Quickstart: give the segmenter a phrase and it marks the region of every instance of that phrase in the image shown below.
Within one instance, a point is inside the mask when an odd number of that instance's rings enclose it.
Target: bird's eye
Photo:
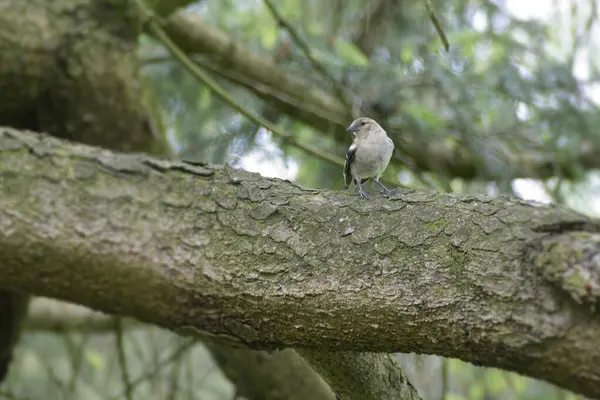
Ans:
[[[366,121],[365,120],[361,120],[361,125],[364,125],[362,126],[366,125]]]

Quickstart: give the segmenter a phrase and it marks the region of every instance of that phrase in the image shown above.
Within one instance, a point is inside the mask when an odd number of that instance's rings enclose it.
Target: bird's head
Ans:
[[[364,117],[356,118],[347,129],[347,131],[351,132],[357,137],[365,137],[375,132],[382,130],[381,126],[374,120],[370,118]]]

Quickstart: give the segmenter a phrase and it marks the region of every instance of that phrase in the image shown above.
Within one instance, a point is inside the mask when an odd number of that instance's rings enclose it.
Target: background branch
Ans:
[[[224,33],[206,24],[197,15],[180,11],[175,13],[165,22],[164,29],[178,47],[189,54],[203,54],[209,56],[211,60],[230,71],[238,72],[269,89],[263,90],[261,97],[279,105],[286,104],[280,110],[323,132],[332,133],[338,142],[349,143],[345,128],[352,117],[341,102],[309,81],[286,73],[269,58],[256,56],[241,43],[233,41]],[[386,127],[399,150],[413,161],[417,170],[428,171],[444,171],[448,176],[469,179],[503,179],[502,171],[482,170],[477,153],[463,144],[417,136],[405,127],[400,128],[394,125]],[[530,177],[544,179],[554,176],[558,173],[567,178],[574,176],[573,165],[575,161],[585,169],[600,169],[600,159],[594,155],[598,153],[596,144],[589,140],[583,140],[569,158],[557,160],[554,151],[548,152],[534,149],[511,155],[507,163],[517,177]],[[285,101],[286,97],[295,101]],[[301,95],[302,100],[297,99]]]
[[[279,12],[270,0],[263,0],[276,22],[288,32],[292,39],[301,49],[310,62],[311,66],[330,82],[339,101],[341,101],[347,110],[352,110],[352,106],[347,100],[346,94],[344,89],[341,85],[327,70],[324,65],[319,62],[313,55],[310,45],[304,40],[296,30]],[[352,117],[358,117],[356,114]]]

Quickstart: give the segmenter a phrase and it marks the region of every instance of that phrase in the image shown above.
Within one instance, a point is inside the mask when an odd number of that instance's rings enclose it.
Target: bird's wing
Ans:
[[[388,136],[388,138],[393,148],[392,154],[390,160],[392,160],[396,154],[396,150],[395,145],[392,139]]]
[[[343,175],[344,175],[345,186],[348,187],[352,181],[352,176],[350,170],[353,161],[355,156],[356,150],[357,148],[355,143],[353,143],[349,148],[346,154],[344,169]]]

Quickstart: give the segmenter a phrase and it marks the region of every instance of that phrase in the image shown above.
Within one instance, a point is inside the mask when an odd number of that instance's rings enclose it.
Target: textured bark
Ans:
[[[309,190],[279,179],[268,179],[241,170],[163,161],[141,156],[116,154],[47,137],[3,130],[0,134],[0,222],[0,287],[67,300],[107,312],[124,314],[182,332],[201,332],[259,349],[290,347],[343,351],[431,353],[515,371],[591,396],[600,396],[600,319],[594,308],[598,301],[598,261],[594,255],[600,224],[566,208],[540,205],[515,199],[403,191],[390,198],[374,196],[366,200],[347,192]]]
[[[113,149],[159,154],[165,154],[168,150],[163,138],[153,127],[155,122],[148,118],[144,104],[149,101],[140,81],[136,48],[139,31],[137,8],[134,1],[85,0],[48,2],[43,0],[16,1],[0,0],[0,89],[3,99],[0,109],[0,124],[27,129],[40,130],[69,139]],[[7,372],[13,347],[17,340],[21,323],[27,309],[29,296],[0,290],[0,383]],[[153,0],[151,6],[164,15],[190,2]],[[52,324],[48,319],[42,322]]]
[[[134,49],[136,44],[138,31],[131,3],[87,0],[59,0],[50,2],[43,0],[0,0],[0,91],[2,98],[0,105],[0,124],[27,129],[40,130],[64,137],[110,148],[135,151],[158,152],[165,148],[161,138],[154,136],[140,102],[141,92]],[[27,309],[29,296],[0,290],[0,383],[5,378],[11,358],[12,350],[18,339],[21,325]]]
[[[0,109],[0,123],[15,127],[44,131],[57,136],[114,149],[152,153],[165,153],[165,143],[153,130],[141,100],[143,92],[139,78],[139,67],[135,52],[140,28],[135,2],[102,0],[62,0],[49,2],[44,0],[0,0],[0,92],[4,96]]]
[[[401,366],[394,356],[389,354],[346,352],[325,352],[318,350],[303,350],[299,353],[326,379],[335,390],[339,400],[375,399],[382,400],[420,400],[418,393],[404,375],[398,375],[396,371],[401,370]]]
[[[292,349],[287,349],[270,353],[265,351],[254,351],[243,348],[216,346],[209,343],[208,347],[216,360],[228,378],[235,382],[239,391],[246,397],[253,399],[270,400],[303,400],[307,399],[322,400],[334,400],[335,396],[328,384]],[[397,374],[400,368],[393,372]],[[361,397],[353,397],[357,400]]]
[[[352,118],[341,102],[333,95],[322,89],[309,80],[289,74],[267,56],[254,54],[241,43],[232,39],[226,34],[204,22],[199,15],[179,10],[166,21],[165,29],[181,49],[191,54],[203,54],[228,73],[224,77],[230,79],[239,73],[241,79],[234,79],[235,83],[243,85],[274,105],[281,111],[323,132],[334,134],[336,139],[347,144],[349,140],[345,129]],[[506,179],[506,170],[486,170],[480,161],[481,157],[466,146],[421,136],[394,126],[385,126],[401,153],[409,156],[419,170],[441,172],[450,176],[468,179]],[[569,157],[557,160],[554,152],[533,151],[511,155],[505,162],[511,169],[512,176],[544,179],[558,175],[567,178],[574,177],[577,173],[573,167],[575,162],[585,169],[600,169],[600,159],[596,156],[599,151],[598,146],[590,141],[586,141]]]

